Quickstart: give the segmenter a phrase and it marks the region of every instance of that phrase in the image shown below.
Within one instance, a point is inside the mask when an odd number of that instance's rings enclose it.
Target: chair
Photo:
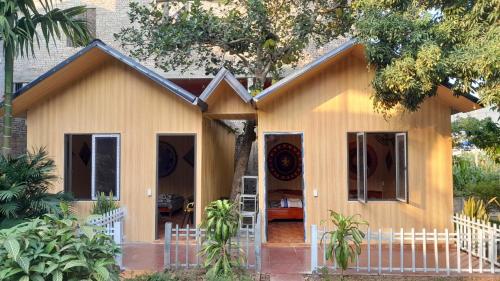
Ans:
[[[184,211],[184,216],[182,222],[182,227],[184,227],[184,225],[189,223],[192,225],[193,225],[194,211],[194,202],[190,202],[185,206]]]

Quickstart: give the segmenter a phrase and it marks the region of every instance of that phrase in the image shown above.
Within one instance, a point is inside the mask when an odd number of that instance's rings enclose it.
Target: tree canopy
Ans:
[[[261,89],[266,78],[278,75],[284,66],[293,65],[301,59],[304,50],[312,42],[323,44],[345,34],[351,27],[350,7],[347,0],[320,0],[316,1],[298,0],[293,1],[285,0],[266,1],[258,0],[226,0],[219,4],[211,4],[206,1],[194,0],[196,1],[170,1],[162,7],[154,3],[146,5],[135,3],[130,4],[129,18],[132,24],[115,35],[130,52],[134,56],[140,59],[153,59],[158,67],[166,71],[175,70],[185,71],[192,67],[205,69],[207,73],[215,73],[222,66],[237,74],[255,78],[254,83],[256,89]]]
[[[452,122],[452,132],[454,145],[455,144],[466,141],[485,151],[495,162],[500,163],[500,126],[490,118],[479,119],[472,117],[466,117],[464,118],[459,118]]]
[[[408,0],[359,0],[353,2],[355,13],[355,35],[366,47],[366,54],[369,61],[376,69],[376,74],[372,83],[375,90],[374,101],[377,108],[386,111],[398,106],[402,106],[411,111],[415,111],[427,97],[435,95],[437,86],[444,85],[450,88],[458,95],[477,94],[483,104],[497,107],[500,103],[500,27],[499,23],[500,11],[500,0],[432,0],[428,1]]]

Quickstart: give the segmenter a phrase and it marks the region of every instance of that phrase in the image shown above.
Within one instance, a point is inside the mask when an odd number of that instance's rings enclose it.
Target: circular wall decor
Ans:
[[[296,178],[302,174],[302,157],[301,150],[294,145],[289,143],[281,143],[276,145],[269,151],[267,159],[267,164],[269,172],[276,178],[283,181],[288,181],[292,180]]]
[[[164,177],[169,176],[175,170],[177,163],[177,154],[175,148],[170,144],[166,142],[159,142],[158,159],[158,177]]]
[[[357,179],[357,146],[356,142],[351,142],[349,145],[349,177],[354,180]],[[367,147],[367,154],[366,152],[367,157],[366,161],[367,167],[367,178],[373,175],[377,167],[378,163],[377,155],[375,151],[371,146],[367,144],[366,149]]]

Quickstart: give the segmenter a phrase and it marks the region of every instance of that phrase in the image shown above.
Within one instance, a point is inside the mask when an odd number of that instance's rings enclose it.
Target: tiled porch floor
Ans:
[[[304,243],[304,225],[302,221],[273,221],[268,223],[268,242],[273,243]]]

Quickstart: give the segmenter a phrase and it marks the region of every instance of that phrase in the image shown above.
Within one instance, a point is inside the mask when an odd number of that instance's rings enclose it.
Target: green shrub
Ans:
[[[52,186],[52,182],[56,179],[54,172],[55,168],[54,161],[50,159],[44,149],[41,149],[32,153],[24,154],[15,158],[0,156],[0,229],[10,227],[25,220],[38,217],[46,213],[60,213],[60,202],[71,200],[71,198],[68,194],[60,193],[53,194],[48,192]]]
[[[361,252],[361,244],[365,234],[358,228],[362,225],[366,225],[369,224],[365,221],[356,219],[357,215],[353,216],[345,216],[329,209],[330,215],[330,219],[336,229],[335,230],[324,233],[321,239],[322,244],[326,237],[329,237],[326,253],[327,260],[336,260],[337,263],[342,270],[342,274],[348,267],[349,261],[354,262],[357,256],[359,256]]]
[[[210,203],[205,209],[205,217],[202,223],[202,227],[206,228],[206,237],[203,243],[201,254],[205,259],[204,265],[207,270],[207,277],[210,279],[214,278],[218,279],[227,278],[231,278],[234,272],[234,267],[238,266],[240,262],[231,252],[231,250],[240,251],[235,243],[230,242],[230,239],[236,235],[239,227],[239,219],[240,217],[236,203],[229,202],[228,200],[218,200]]]
[[[98,228],[91,226],[79,226],[75,217],[66,216],[62,217],[51,214],[40,217],[0,231],[0,280],[10,281],[47,280],[61,281],[94,280],[119,280],[119,269],[115,262],[115,255],[119,253],[119,249],[114,243],[111,238],[98,232]]]
[[[473,197],[469,197],[464,203],[464,205],[462,213],[469,217],[478,219],[486,222],[490,221],[489,210],[492,206],[500,206],[500,204],[497,199],[497,197],[490,198],[487,202],[480,199]]]
[[[117,202],[113,200],[113,194],[114,193],[110,192],[109,196],[106,196],[104,192],[101,192],[98,196],[96,201],[93,205],[92,211],[91,214],[97,215],[101,215],[119,208],[119,206]]]
[[[471,154],[465,154],[453,157],[453,176],[454,196],[474,196],[483,197],[478,193],[485,185],[495,184],[487,190],[494,192],[495,186],[496,186],[497,190],[500,182],[500,165],[483,155],[475,156]],[[488,199],[498,195],[500,193],[493,193],[492,196],[487,196]],[[477,157],[478,163],[476,166],[475,157]],[[483,186],[480,189],[479,186]]]

